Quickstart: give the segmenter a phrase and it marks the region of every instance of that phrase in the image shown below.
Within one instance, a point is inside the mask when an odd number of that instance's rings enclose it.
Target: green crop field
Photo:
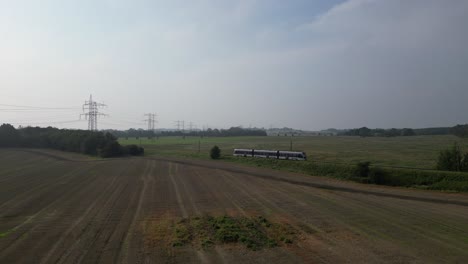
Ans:
[[[147,155],[176,156],[208,158],[209,149],[215,145],[220,147],[225,157],[231,155],[234,148],[250,148],[259,149],[290,150],[292,140],[292,149],[298,151],[304,151],[308,154],[309,162],[325,162],[354,164],[361,161],[370,161],[373,165],[410,167],[430,169],[434,168],[439,152],[450,147],[456,142],[461,146],[464,151],[468,151],[468,139],[462,139],[449,135],[442,136],[425,136],[403,137],[370,137],[366,138],[354,137],[213,137],[209,138],[189,137],[161,137],[149,140],[145,138],[137,139],[133,138],[127,139],[118,139],[121,144],[141,144],[145,149]]]

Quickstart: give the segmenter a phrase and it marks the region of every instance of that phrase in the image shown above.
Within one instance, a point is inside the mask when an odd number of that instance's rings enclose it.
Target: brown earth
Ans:
[[[61,152],[32,150],[0,150],[0,263],[254,263],[465,263],[468,258],[468,195],[362,185],[325,178],[248,167],[220,162],[159,158],[139,158],[96,160]],[[188,246],[172,247],[167,243],[170,236],[169,223],[181,218],[207,214],[212,215],[253,216],[261,215],[273,221],[289,223],[302,232],[292,245],[252,251],[240,245],[219,245],[205,249]]]

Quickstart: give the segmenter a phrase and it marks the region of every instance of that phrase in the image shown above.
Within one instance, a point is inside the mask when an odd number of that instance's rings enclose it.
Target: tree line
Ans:
[[[76,152],[91,155],[97,155],[105,158],[110,157],[115,157],[127,155],[144,155],[144,149],[135,145],[121,146],[117,141],[117,137],[109,133],[93,131],[66,129],[61,129],[50,127],[45,128],[35,127],[28,127],[16,129],[11,124],[4,124],[0,126],[0,147],[16,147],[39,148],[50,148],[65,151]]]
[[[339,130],[338,135],[347,136],[373,137],[388,137],[405,136],[428,135],[447,135],[451,134],[460,137],[468,137],[468,124],[464,125],[457,125],[453,127],[442,127],[426,128],[416,129],[406,128],[398,129],[394,128],[388,129],[382,129],[378,128],[376,129],[372,129],[365,127],[358,128],[345,130]]]
[[[344,132],[340,135],[349,136],[371,137],[386,137],[407,136],[412,136],[416,135],[415,131],[413,129],[409,128],[398,129],[394,128],[388,129],[370,129],[366,127],[360,127],[362,128],[351,129]]]
[[[450,133],[459,137],[468,137],[468,124],[464,124],[466,125],[457,125],[453,127],[450,129]]]
[[[161,131],[155,132],[147,130],[140,129],[118,130],[104,130],[109,133],[110,133],[118,138],[137,138],[142,137],[151,138],[161,136],[182,136],[213,137],[218,137],[241,136],[267,136],[266,130],[256,129],[246,129],[239,127],[232,127],[228,129],[214,129],[208,128],[207,130],[185,131]]]

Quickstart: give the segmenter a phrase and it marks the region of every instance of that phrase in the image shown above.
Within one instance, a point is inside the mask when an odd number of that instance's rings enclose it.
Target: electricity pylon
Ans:
[[[156,115],[157,114],[152,113],[148,113],[143,115],[149,117],[143,121],[148,121],[148,131],[154,132],[155,131]]]
[[[89,100],[90,101],[86,101],[83,105],[83,111],[88,111],[80,115],[80,119],[82,115],[83,116],[88,120],[88,130],[93,131],[97,131],[98,129],[97,122],[98,116],[104,116],[107,114],[101,113],[100,113],[98,108],[100,107],[104,107],[107,105],[93,101],[92,96],[91,94]]]

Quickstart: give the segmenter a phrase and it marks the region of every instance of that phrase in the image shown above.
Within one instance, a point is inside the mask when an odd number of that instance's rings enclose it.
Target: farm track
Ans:
[[[355,184],[330,179],[249,167],[218,162],[161,158],[139,158],[100,160],[83,159],[76,155],[51,151],[0,150],[0,263],[221,263],[253,263],[342,263],[463,263],[468,256],[468,195],[443,193]],[[188,247],[168,248],[161,242],[149,244],[146,238],[151,227],[165,221],[206,214],[214,215],[263,216],[275,221],[290,223],[302,232],[293,246],[251,251],[238,246],[217,246],[206,250]]]

